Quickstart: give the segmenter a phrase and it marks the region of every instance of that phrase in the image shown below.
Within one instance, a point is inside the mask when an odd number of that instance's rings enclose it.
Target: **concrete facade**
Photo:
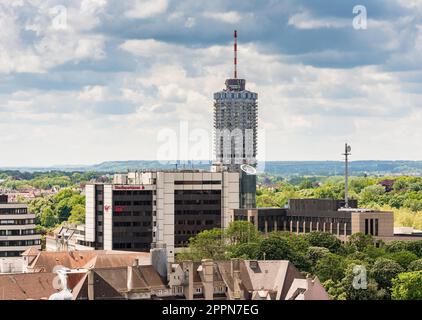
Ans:
[[[175,253],[187,244],[188,239],[203,230],[215,228],[227,228],[230,221],[230,208],[239,208],[239,172],[207,172],[195,170],[184,170],[182,171],[132,172],[125,174],[115,174],[113,184],[103,184],[87,185],[87,222],[86,229],[87,241],[94,240],[97,249],[111,250],[116,249],[123,250],[127,249],[144,251],[157,246],[166,246],[169,261],[173,261]],[[94,214],[88,212],[94,208]]]

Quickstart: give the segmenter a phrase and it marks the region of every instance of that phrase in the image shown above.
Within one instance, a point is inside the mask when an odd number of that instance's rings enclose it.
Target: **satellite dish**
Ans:
[[[351,147],[349,144],[347,147],[347,152],[350,153],[351,151]]]
[[[242,164],[241,167],[240,167],[242,171],[249,175],[256,175],[257,171],[256,168],[255,168],[251,166],[246,164]]]

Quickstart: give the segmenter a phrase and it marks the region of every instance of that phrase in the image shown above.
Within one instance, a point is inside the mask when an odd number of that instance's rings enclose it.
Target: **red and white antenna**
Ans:
[[[234,79],[237,79],[237,32],[235,29],[234,34]]]

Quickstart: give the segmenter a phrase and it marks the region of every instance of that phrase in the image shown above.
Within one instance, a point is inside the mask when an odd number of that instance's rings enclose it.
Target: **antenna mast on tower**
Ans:
[[[348,185],[348,178],[349,174],[348,165],[348,158],[351,154],[351,147],[350,145],[346,143],[345,146],[345,153],[343,154],[345,157],[345,208],[349,208]]]
[[[237,79],[237,30],[234,30],[234,79]]]

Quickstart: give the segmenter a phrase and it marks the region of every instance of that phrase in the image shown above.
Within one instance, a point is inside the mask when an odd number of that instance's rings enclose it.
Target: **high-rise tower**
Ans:
[[[241,171],[240,189],[241,193],[240,206],[244,208],[248,208],[255,207],[256,176],[245,173],[241,169],[242,164],[247,164],[252,166],[256,166],[257,146],[257,93],[246,90],[246,79],[237,79],[237,31],[234,31],[234,77],[225,81],[226,88],[214,94],[214,115],[215,145],[216,163],[221,165],[232,171]]]

